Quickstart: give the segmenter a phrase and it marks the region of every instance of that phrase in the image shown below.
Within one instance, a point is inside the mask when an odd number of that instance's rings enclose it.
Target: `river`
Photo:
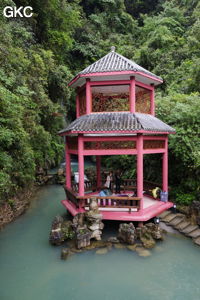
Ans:
[[[64,214],[65,211],[60,202],[65,196],[61,186],[46,186],[39,191],[27,213],[5,228],[0,234],[0,300],[7,300],[94,300],[130,300],[134,299],[141,300],[200,300],[200,248],[193,244],[191,240],[181,235],[168,234],[164,242],[158,243],[155,249],[151,250],[151,257],[140,257],[137,253],[124,249],[115,249],[103,255],[97,255],[94,251],[76,254],[72,256],[66,261],[60,260],[61,247],[49,246],[48,237],[52,221],[56,214]],[[110,234],[116,229],[106,222],[105,233]]]

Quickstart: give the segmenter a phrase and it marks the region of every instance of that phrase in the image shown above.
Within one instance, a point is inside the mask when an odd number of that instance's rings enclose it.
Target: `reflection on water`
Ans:
[[[188,239],[180,235],[169,234],[164,242],[158,243],[155,249],[151,250],[151,257],[141,257],[135,252],[125,249],[114,249],[105,254],[99,255],[93,251],[73,255],[66,261],[60,261],[60,248],[49,246],[48,241],[48,236],[52,220],[56,214],[62,214],[66,212],[59,202],[65,197],[61,186],[50,186],[42,189],[36,198],[34,204],[26,214],[8,226],[0,235],[0,300],[52,300],[56,299],[75,300],[80,299],[84,300],[97,299],[119,300],[140,299],[167,300],[200,299],[200,287],[199,283],[200,271],[200,249]],[[116,232],[116,223],[112,227],[112,222],[107,222],[105,235],[110,235]]]

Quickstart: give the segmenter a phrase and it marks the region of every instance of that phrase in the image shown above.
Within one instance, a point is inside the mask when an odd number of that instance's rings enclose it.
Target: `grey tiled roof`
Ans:
[[[172,133],[176,131],[171,127],[157,118],[151,115],[147,114],[140,113],[120,112],[106,112],[104,113],[93,113],[88,115],[84,115],[78,118],[74,121],[65,129],[58,133],[61,134],[65,132],[88,132],[93,133],[107,131],[105,132],[120,131],[125,131],[136,132],[140,130],[150,131],[157,132],[170,132]]]
[[[96,73],[103,72],[127,71],[141,72],[151,76],[158,79],[162,80],[162,78],[152,73],[140,66],[134,62],[119,54],[114,51],[112,51],[94,63],[89,66],[79,73],[80,74]]]

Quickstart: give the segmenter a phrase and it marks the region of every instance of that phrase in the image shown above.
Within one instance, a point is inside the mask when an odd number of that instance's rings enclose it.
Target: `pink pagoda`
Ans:
[[[66,199],[61,202],[73,216],[88,209],[92,197],[96,197],[103,219],[126,221],[138,221],[140,225],[144,222],[158,215],[174,205],[167,199],[168,189],[168,135],[176,132],[173,128],[155,117],[155,87],[163,82],[161,78],[143,68],[134,62],[115,52],[116,48],[112,47],[109,53],[83,70],[70,81],[69,86],[76,89],[76,119],[65,129],[59,132],[60,136],[65,136],[66,152]],[[107,155],[137,155],[137,174],[136,179],[123,180],[121,187],[123,194],[100,197],[99,192],[103,185],[101,174],[101,157]],[[143,157],[148,154],[162,154],[162,182],[161,189],[165,199],[155,199],[147,192],[159,185],[143,180]],[[93,183],[84,180],[84,156],[96,156],[96,177]],[[71,182],[71,155],[78,155],[78,166],[79,180],[77,184]]]

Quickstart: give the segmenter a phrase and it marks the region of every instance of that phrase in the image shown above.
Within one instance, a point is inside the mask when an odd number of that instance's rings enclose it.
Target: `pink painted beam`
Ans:
[[[141,197],[140,206],[141,211],[143,208],[143,137],[142,135],[138,135],[137,146],[137,197]]]
[[[143,150],[143,154],[155,154],[158,153],[156,154],[160,153],[164,153],[165,151],[165,149],[164,148],[161,148],[157,149],[145,149]]]
[[[83,146],[83,140],[82,136],[79,136],[78,139],[78,163],[79,179],[79,196],[84,196],[84,163]]]
[[[97,149],[95,150],[84,150],[84,155],[88,156],[89,155],[126,155],[137,154],[137,153],[136,149],[107,149],[105,150]]]
[[[66,186],[67,188],[71,188],[71,155],[69,154],[68,147],[68,140],[66,137],[65,152],[65,162],[66,178]]]
[[[166,139],[166,135],[164,136],[143,136],[143,140],[165,140]]]
[[[136,71],[117,71],[113,72],[102,72],[96,73],[80,74],[78,75],[68,83],[69,86],[76,82],[79,78],[90,77],[108,76],[119,75],[132,75],[134,76],[136,74],[140,75],[140,76],[148,78],[159,83],[161,83],[164,81],[160,79],[144,73]]]
[[[130,80],[111,80],[105,81],[105,80],[103,81],[91,81],[90,84],[92,86],[98,86],[113,85],[128,85],[130,84]]]
[[[120,134],[124,133],[125,134],[136,134],[140,133],[153,134],[162,134],[160,135],[167,134],[174,134],[177,132],[173,132],[157,131],[140,130],[133,131],[123,130],[104,131],[97,131],[93,132],[89,131],[81,131],[81,132],[76,130],[73,130],[69,131],[63,132],[59,134],[60,136],[69,135],[73,133],[89,134],[93,133],[94,134],[111,134],[115,133]]]
[[[70,150],[68,151],[69,153],[70,154],[78,155],[78,150]]]
[[[162,176],[162,177],[163,183],[162,181],[163,191],[167,192],[168,190],[168,139],[166,136],[165,145],[165,152],[163,154],[162,173],[163,171]]]
[[[91,91],[90,80],[88,77],[86,80],[86,114],[90,114],[92,110],[92,102]]]
[[[102,136],[92,136],[94,137],[88,136],[84,136],[83,138],[84,142],[87,141],[102,141],[100,142],[107,141],[136,141],[137,139],[137,137],[135,136],[106,136],[108,137]]]
[[[146,89],[151,91],[152,89],[153,91],[153,87],[151,85],[145,84],[139,81],[135,80],[136,87],[137,86],[142,87]]]
[[[135,113],[135,105],[136,95],[135,82],[135,78],[136,77],[132,76],[130,78],[130,93],[129,91],[130,95],[130,111],[131,113]]]
[[[97,181],[97,187],[100,187],[101,185],[101,158],[98,154],[96,157],[96,167]]]

